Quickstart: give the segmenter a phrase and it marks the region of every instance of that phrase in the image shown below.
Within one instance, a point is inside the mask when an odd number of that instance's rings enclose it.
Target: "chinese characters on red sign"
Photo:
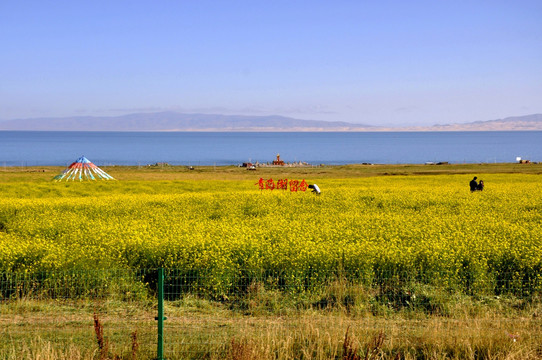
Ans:
[[[272,190],[276,189],[281,190],[287,190],[289,185],[289,190],[293,192],[302,191],[306,191],[308,187],[307,182],[303,179],[302,181],[296,180],[280,179],[275,182],[272,178],[265,180],[267,179],[260,178],[257,184],[260,190]]]

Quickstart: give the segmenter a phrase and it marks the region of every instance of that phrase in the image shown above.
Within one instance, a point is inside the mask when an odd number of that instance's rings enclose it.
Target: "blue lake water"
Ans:
[[[388,164],[415,164],[446,161],[451,163],[514,162],[518,156],[533,161],[542,161],[542,131],[486,132],[268,132],[257,133],[241,132],[47,132],[30,131],[0,131],[0,166],[26,166],[67,165],[83,155],[99,166],[108,165],[142,165],[164,162],[174,165],[234,165],[244,162],[271,162],[279,152],[285,162],[301,161],[313,164],[340,164],[363,163]]]

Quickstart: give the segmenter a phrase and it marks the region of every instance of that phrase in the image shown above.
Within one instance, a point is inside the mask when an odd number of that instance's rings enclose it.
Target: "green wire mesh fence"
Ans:
[[[424,351],[408,345],[414,339],[436,344],[451,338],[459,348],[448,351],[469,351],[469,346],[495,346],[520,340],[534,352],[542,341],[541,284],[539,275],[520,277],[513,273],[490,277],[483,274],[472,273],[423,276],[396,271],[347,273],[340,269],[325,273],[309,269],[296,272],[275,271],[171,269],[109,270],[26,273],[0,273],[0,359],[32,358],[131,359],[233,359],[344,358],[349,352],[367,355],[372,345],[382,358]]]

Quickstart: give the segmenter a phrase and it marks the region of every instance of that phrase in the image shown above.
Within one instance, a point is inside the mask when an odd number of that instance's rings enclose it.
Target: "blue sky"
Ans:
[[[298,118],[382,125],[425,125],[469,122],[542,112],[542,0],[449,1],[279,1],[137,1],[48,1],[2,0],[0,6],[0,119],[89,115],[119,115],[135,112],[168,111],[260,115],[277,114]]]

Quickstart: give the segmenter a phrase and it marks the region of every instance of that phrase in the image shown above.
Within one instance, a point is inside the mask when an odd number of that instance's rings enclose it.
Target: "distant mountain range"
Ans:
[[[356,128],[370,126],[340,122],[335,122],[308,120],[303,120],[280,116],[252,116],[230,115],[200,114],[188,114],[172,112],[159,112],[155,113],[139,113],[113,117],[90,117],[40,118],[11,120],[0,122],[0,130],[26,130],[49,131],[306,131],[347,131]]]
[[[437,131],[515,131],[538,130],[542,130],[542,113],[522,116],[510,117],[502,119],[485,121],[479,121],[462,124],[456,124],[436,125],[426,128],[419,128],[420,130]],[[416,128],[412,128],[408,130],[416,130]]]
[[[335,122],[311,120],[303,120],[280,116],[253,116],[231,115],[197,114],[188,114],[172,112],[158,112],[154,113],[139,113],[113,117],[99,117],[87,116],[83,117],[39,118],[10,120],[0,121],[0,130],[47,131],[495,131],[528,130],[542,130],[542,114],[538,114],[506,118],[498,120],[480,121],[463,124],[455,124],[437,125],[425,127],[384,127],[344,122]]]

